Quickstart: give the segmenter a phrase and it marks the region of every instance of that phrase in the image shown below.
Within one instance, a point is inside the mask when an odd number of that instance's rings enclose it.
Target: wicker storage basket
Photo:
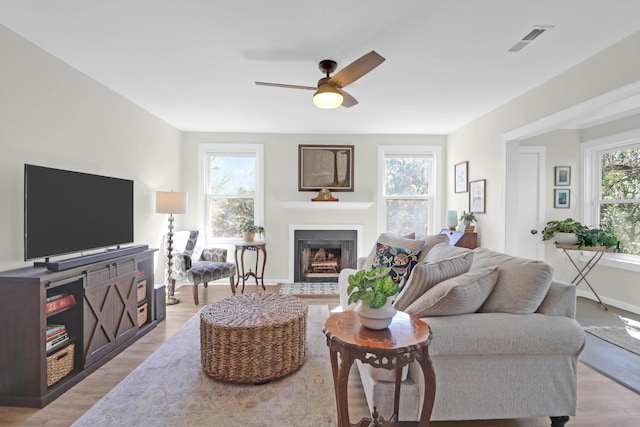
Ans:
[[[71,372],[74,366],[74,353],[75,345],[72,343],[46,357],[47,363],[47,385],[50,386],[54,384]]]
[[[138,325],[139,327],[145,324],[148,318],[147,311],[148,304],[144,302],[144,304],[138,307],[137,310],[137,319]]]
[[[139,303],[143,301],[146,297],[146,291],[147,281],[143,280],[137,283],[137,302]]]
[[[305,340],[307,307],[302,301],[294,296],[268,293],[257,293],[231,297],[204,307],[201,314],[201,363],[206,373],[216,379],[229,382],[244,383],[260,383],[281,377],[294,371],[303,364],[306,354]]]

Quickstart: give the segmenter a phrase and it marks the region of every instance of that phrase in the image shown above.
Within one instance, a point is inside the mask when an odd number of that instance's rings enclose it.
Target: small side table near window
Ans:
[[[419,427],[428,427],[434,403],[436,386],[434,369],[428,351],[428,347],[431,340],[431,332],[429,326],[421,320],[402,312],[396,313],[390,326],[383,330],[372,330],[362,326],[358,316],[353,310],[333,314],[325,323],[324,330],[329,348],[335,389],[338,418],[338,427],[399,426],[399,411],[400,391],[403,367],[414,361],[418,362],[423,372],[425,387],[423,405]],[[350,370],[355,360],[380,368],[396,371],[394,402],[394,413],[389,416],[386,414],[380,415],[375,408],[371,418],[365,418],[355,424],[350,423],[348,406],[347,385]]]
[[[605,252],[612,252],[614,248],[608,248],[601,246],[597,246],[593,247],[587,246],[580,247],[576,244],[562,244],[556,243],[555,247],[563,250],[565,254],[578,273],[571,282],[577,287],[583,280],[587,284],[599,302],[606,311],[608,308],[604,303],[588,281],[587,276],[600,260]],[[593,252],[592,256],[582,268],[579,267],[567,251],[578,251]]]
[[[242,241],[235,243],[235,254],[234,252],[236,266],[239,272],[239,279],[242,279],[242,288],[241,293],[244,292],[245,281],[254,276],[257,287],[260,279],[263,290],[266,290],[264,284],[264,274],[267,258],[266,243],[257,241],[247,242]],[[245,273],[244,254],[246,250],[252,251],[256,253],[255,268],[255,273],[249,266],[249,271]],[[263,254],[261,268],[259,275],[258,272],[260,257],[260,251]],[[240,265],[238,262],[238,252],[240,252]]]

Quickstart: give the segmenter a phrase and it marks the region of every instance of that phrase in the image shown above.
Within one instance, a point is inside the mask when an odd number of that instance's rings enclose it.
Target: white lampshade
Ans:
[[[172,192],[158,191],[156,194],[156,213],[175,214],[183,214],[187,212],[188,200],[188,193],[184,192]]]
[[[448,210],[446,216],[446,226],[450,229],[454,229],[458,224],[458,212],[454,210]]]
[[[320,84],[318,91],[314,94],[313,99],[314,104],[319,108],[327,109],[336,108],[342,105],[343,100],[343,96],[335,87],[330,84]]]

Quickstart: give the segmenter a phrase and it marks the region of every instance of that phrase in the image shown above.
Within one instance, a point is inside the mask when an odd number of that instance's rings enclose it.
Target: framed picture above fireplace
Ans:
[[[299,170],[298,175],[299,191],[318,191],[325,188],[331,191],[354,191],[354,145],[299,145]]]

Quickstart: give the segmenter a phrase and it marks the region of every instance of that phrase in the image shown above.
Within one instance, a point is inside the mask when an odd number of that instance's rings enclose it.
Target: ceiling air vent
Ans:
[[[546,25],[544,26],[539,25],[533,27],[535,28],[531,31],[512,47],[508,51],[513,53],[518,52],[521,50],[547,30],[553,28],[553,26]]]

